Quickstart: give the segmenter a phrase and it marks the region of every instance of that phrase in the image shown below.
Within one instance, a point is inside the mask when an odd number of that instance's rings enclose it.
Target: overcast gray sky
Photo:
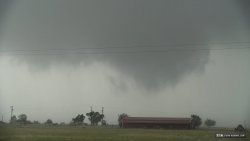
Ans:
[[[27,114],[29,120],[38,120],[42,122],[49,118],[56,122],[69,122],[76,114],[89,112],[91,105],[94,111],[100,111],[103,106],[107,122],[113,124],[117,122],[117,114],[126,113],[133,116],[182,117],[188,117],[192,114],[199,114],[203,119],[210,118],[217,121],[217,126],[233,127],[239,124],[250,126],[250,62],[250,3],[246,0],[171,0],[89,0],[85,1],[75,0],[68,1],[64,0],[37,0],[9,1],[0,1],[0,112],[7,122],[10,118],[10,106],[14,105],[14,115]]]

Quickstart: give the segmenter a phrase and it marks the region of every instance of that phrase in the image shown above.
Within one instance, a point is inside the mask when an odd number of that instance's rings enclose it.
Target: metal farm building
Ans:
[[[123,118],[121,122],[122,122],[122,127],[125,128],[159,128],[176,129],[191,129],[192,127],[192,119],[190,118],[175,118],[151,117],[125,117],[127,118]]]

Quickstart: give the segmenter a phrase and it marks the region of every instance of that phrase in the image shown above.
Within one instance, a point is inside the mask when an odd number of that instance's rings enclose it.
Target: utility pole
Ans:
[[[102,114],[104,117],[103,113],[104,111],[104,107],[102,107]],[[102,121],[101,121],[103,124],[103,118],[102,116]]]
[[[3,121],[3,113],[2,115],[2,123]]]
[[[13,106],[10,106],[11,110],[11,113],[10,122],[12,119],[14,109]]]
[[[92,112],[92,105],[90,108],[90,117],[91,125],[93,125],[92,120],[92,115],[93,117]]]

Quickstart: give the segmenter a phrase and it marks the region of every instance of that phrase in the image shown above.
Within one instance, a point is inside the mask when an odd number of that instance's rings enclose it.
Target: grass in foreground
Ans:
[[[126,129],[104,128],[66,128],[68,127],[62,128],[18,128],[9,127],[5,128],[0,128],[0,141],[167,141],[165,140],[174,141],[212,141],[216,140],[223,141],[229,141],[250,140],[249,137],[242,139],[215,138],[215,133],[231,133],[234,131],[220,130],[170,130],[148,129]]]

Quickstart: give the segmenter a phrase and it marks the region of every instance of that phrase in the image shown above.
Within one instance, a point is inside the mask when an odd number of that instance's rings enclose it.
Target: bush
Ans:
[[[209,119],[208,118],[205,122],[205,125],[209,127],[214,126],[216,125],[216,121]]]

